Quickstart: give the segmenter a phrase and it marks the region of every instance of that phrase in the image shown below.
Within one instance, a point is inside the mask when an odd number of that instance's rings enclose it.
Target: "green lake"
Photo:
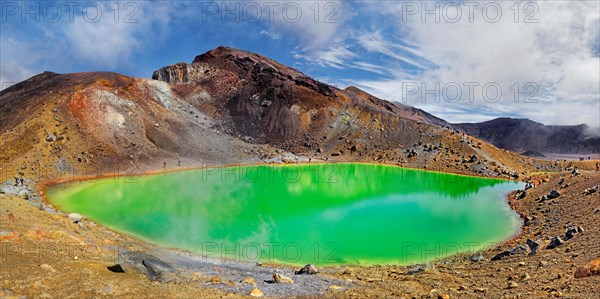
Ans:
[[[63,211],[79,213],[94,221],[119,232],[162,246],[187,250],[211,258],[224,258],[242,261],[280,262],[290,264],[404,264],[421,263],[465,251],[476,251],[509,239],[519,231],[521,222],[517,214],[509,208],[506,199],[507,192],[524,187],[523,183],[402,168],[395,166],[353,163],[309,164],[278,166],[265,165],[202,169],[144,176],[107,178],[61,184],[48,187],[46,191],[49,202]]]

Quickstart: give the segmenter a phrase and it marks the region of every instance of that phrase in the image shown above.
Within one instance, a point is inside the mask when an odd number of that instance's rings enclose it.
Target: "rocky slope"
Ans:
[[[264,143],[314,159],[333,160],[375,161],[459,172],[482,173],[510,173],[510,169],[522,172],[526,169],[541,169],[540,164],[498,149],[482,141],[460,134],[452,129],[450,124],[419,109],[379,99],[355,87],[351,87],[341,90],[316,81],[301,73],[257,54],[225,47],[220,47],[195,58],[192,63],[180,63],[154,71],[153,78],[174,84],[177,90],[191,90],[200,85],[214,97],[217,104],[212,107],[222,118],[223,126],[229,129],[232,134],[251,143]],[[467,163],[473,155],[484,157]]]
[[[389,102],[378,98],[354,86],[351,86],[344,89],[351,97],[360,99],[361,101],[370,103],[377,105],[405,118],[414,120],[414,121],[426,123],[452,129],[453,125],[440,118],[434,116],[420,109],[402,104],[397,102]]]
[[[479,123],[466,123],[454,124],[454,126],[463,130],[468,134],[491,143],[498,147],[518,152],[524,152],[528,151],[544,153],[575,154],[595,154],[600,153],[600,129],[591,128],[584,124],[575,126],[549,126],[526,119],[502,118],[498,118],[490,121]]]
[[[45,72],[0,92],[0,159],[6,179],[21,176],[43,180],[67,172],[79,174],[152,170],[209,164],[250,163],[276,161],[373,161],[454,172],[494,175],[515,176],[530,170],[552,170],[560,167],[510,153],[451,129],[446,122],[418,109],[381,100],[353,87],[341,90],[317,81],[293,69],[255,53],[224,47],[220,47],[196,57],[192,63],[180,63],[154,71],[153,79],[132,78],[113,73],[90,73],[58,74]]]

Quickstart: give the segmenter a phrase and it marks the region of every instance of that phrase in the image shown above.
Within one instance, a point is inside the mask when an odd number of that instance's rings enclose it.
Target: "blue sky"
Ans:
[[[482,121],[501,116],[524,117],[548,124],[586,124],[600,128],[600,13],[597,1],[504,2],[331,1],[309,1],[233,1],[219,2],[197,1],[88,1],[1,2],[0,79],[4,87],[46,70],[62,73],[89,71],[112,71],[132,76],[149,78],[155,69],[182,61],[191,62],[195,56],[222,44],[259,53],[291,66],[313,77],[340,87],[355,85],[383,98],[418,107],[453,122]]]

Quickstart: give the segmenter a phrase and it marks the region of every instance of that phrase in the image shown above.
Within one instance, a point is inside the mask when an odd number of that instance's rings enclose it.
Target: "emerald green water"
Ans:
[[[343,163],[282,166],[250,166],[206,169],[127,178],[109,178],[56,185],[46,190],[49,201],[65,212],[77,212],[112,229],[160,245],[188,250],[211,258],[226,258],[244,261],[270,261],[294,264],[313,263],[318,265],[329,264],[421,263],[464,251],[474,251],[506,240],[518,232],[520,224],[519,216],[508,207],[505,197],[508,191],[524,187],[521,183],[432,172],[382,165]]]

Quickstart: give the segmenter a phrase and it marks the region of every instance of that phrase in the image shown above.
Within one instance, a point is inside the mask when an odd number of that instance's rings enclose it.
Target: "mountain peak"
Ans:
[[[309,85],[314,86],[318,85],[316,81],[302,73],[290,67],[284,65],[274,60],[253,52],[238,49],[225,46],[220,46],[195,57],[191,64],[182,62],[172,65],[164,67],[154,72],[152,78],[158,80],[165,81],[171,83],[189,83],[200,82],[216,75],[227,75],[235,77],[243,77],[250,73],[269,73],[282,79],[287,79],[295,81],[303,81]]]
[[[226,46],[220,46],[204,53],[196,56],[192,63],[206,62],[212,59],[219,58],[227,56],[232,56],[237,58],[252,57],[252,56],[257,57],[263,57],[261,55],[244,50],[239,49]]]

